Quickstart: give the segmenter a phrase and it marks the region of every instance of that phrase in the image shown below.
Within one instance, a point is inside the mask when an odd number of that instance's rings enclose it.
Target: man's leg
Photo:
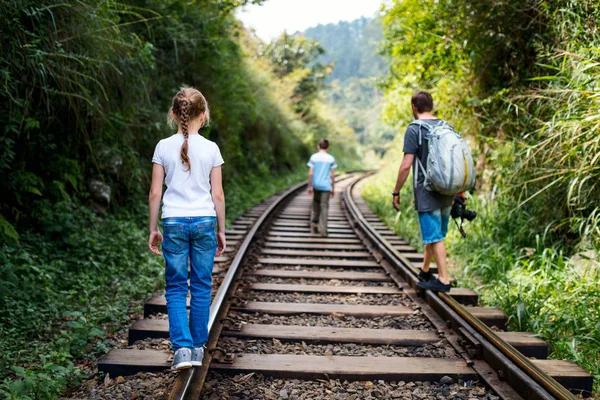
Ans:
[[[329,204],[330,192],[328,191],[322,191],[321,194],[320,205],[321,213],[319,219],[319,233],[324,236],[326,236],[328,232],[327,228],[328,220],[328,208]]]
[[[438,269],[438,279],[447,286],[448,286],[450,278],[448,273],[446,261],[447,255],[446,248],[444,240],[446,236],[448,231],[449,219],[451,207],[446,208],[441,210],[440,214],[441,218],[441,234],[444,239],[436,243],[432,244],[433,255],[434,255]]]
[[[432,248],[432,244],[427,244],[425,245],[424,246],[424,260],[423,264],[422,269],[425,273],[429,271],[431,262],[434,255],[433,252]]]
[[[449,214],[447,209],[441,210],[439,209],[427,212],[419,212],[419,219],[422,236],[425,247],[423,270],[419,274],[419,278],[426,282],[416,284],[420,287],[437,291],[450,291],[449,280],[446,265],[446,250],[444,241],[447,231]],[[437,265],[439,275],[437,279],[431,279],[434,277],[429,272],[432,256],[434,257]]]
[[[447,257],[445,243],[443,240],[438,242],[431,244],[432,251],[435,258],[438,271],[438,279],[447,286],[449,283],[449,277],[447,269],[446,260],[446,255]]]

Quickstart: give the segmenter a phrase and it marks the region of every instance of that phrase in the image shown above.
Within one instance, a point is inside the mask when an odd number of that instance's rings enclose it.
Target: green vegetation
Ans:
[[[463,240],[452,221],[447,242],[452,271],[461,287],[471,287],[479,293],[481,304],[502,308],[510,317],[510,330],[535,332],[550,343],[551,357],[572,360],[595,375],[595,383],[599,377],[598,347],[600,343],[599,323],[600,319],[600,274],[597,262],[585,257],[594,257],[593,253],[569,257],[559,243],[548,246],[542,236],[534,237],[530,247],[525,247],[516,240],[521,231],[527,231],[529,219],[524,216],[508,218],[509,210],[498,209],[498,203],[487,196],[481,196],[468,199],[468,207],[477,210],[478,216],[475,221],[464,223],[469,238]],[[401,193],[401,212],[396,214],[391,205],[390,187],[395,183],[397,165],[385,168],[365,185],[363,193],[369,204],[397,233],[422,250],[418,219],[413,205],[412,190],[406,187]]]
[[[410,119],[410,96],[416,88],[432,91],[439,116],[448,120],[467,136],[477,157],[479,172],[478,187],[468,203],[480,216],[466,227],[470,237],[462,241],[451,226],[449,254],[461,284],[478,288],[484,303],[502,307],[510,316],[512,329],[536,332],[549,341],[552,357],[574,360],[595,375],[595,392],[600,394],[600,361],[597,354],[600,341],[600,227],[600,185],[600,146],[596,128],[599,120],[598,87],[600,72],[598,65],[600,36],[597,25],[600,9],[596,3],[581,0],[563,1],[437,1],[397,0],[386,7],[384,19],[384,49],[390,60],[391,71],[385,84],[387,122],[404,129]],[[402,136],[398,135],[389,152],[385,169],[365,186],[365,194],[370,204],[404,236],[414,244],[419,243],[419,231],[410,191],[404,188],[402,213],[392,213],[389,192],[393,186],[401,154]]]
[[[600,212],[599,65],[600,5],[584,0],[517,1],[393,0],[384,9],[383,18],[323,25],[265,44],[244,30],[233,15],[235,8],[262,0],[146,0],[0,1],[2,48],[0,59],[0,193],[0,396],[16,399],[51,399],[84,375],[78,366],[105,352],[108,340],[138,307],[139,300],[162,285],[162,261],[146,251],[145,205],[152,152],[157,141],[173,132],[166,126],[166,114],[175,91],[182,85],[195,85],[208,97],[214,123],[203,133],[218,143],[225,158],[224,175],[229,221],[272,193],[304,178],[305,162],[320,137],[328,137],[342,170],[366,166],[365,158],[385,156],[388,164],[364,189],[369,203],[402,235],[416,245],[420,239],[409,188],[402,193],[402,213],[392,213],[389,195],[401,155],[402,137],[390,126],[403,129],[411,118],[409,100],[414,89],[423,88],[433,92],[439,116],[451,121],[472,143],[480,173],[477,190],[468,202],[480,215],[468,228],[469,237],[463,241],[453,231],[448,244],[460,283],[479,289],[484,303],[501,306],[510,314],[513,329],[535,331],[550,342],[553,357],[572,359],[596,375],[596,391],[600,393],[600,324]],[[377,54],[378,46],[388,59]]]
[[[18,248],[4,248],[0,256],[2,266],[2,323],[0,327],[0,364],[3,376],[11,376],[0,383],[0,394],[10,399],[33,398],[47,399],[54,398],[77,379],[87,375],[76,367],[77,362],[107,351],[107,339],[127,323],[129,312],[140,311],[138,307],[131,309],[130,301],[151,294],[163,281],[163,261],[146,251],[147,233],[144,222],[126,215],[112,216],[102,220],[87,210],[66,208],[54,212],[52,216],[59,224],[61,241],[50,241],[42,234],[23,233],[21,239],[24,244]]]
[[[271,59],[256,50],[265,46],[247,33],[233,15],[235,8],[257,0],[208,0],[204,1],[158,0],[82,0],[0,1],[2,41],[0,101],[0,193],[0,396],[15,399],[52,399],[84,375],[77,365],[88,364],[107,349],[108,338],[125,324],[129,314],[139,308],[139,301],[163,284],[161,259],[153,257],[147,250],[146,203],[153,149],[158,140],[172,133],[165,120],[173,96],[182,84],[200,88],[211,106],[212,124],[203,134],[218,143],[225,158],[224,178],[229,220],[236,218],[247,208],[305,176],[305,163],[317,138],[327,135],[338,139],[342,166],[351,169],[358,158],[352,131],[325,107],[318,95],[326,70],[313,87],[305,87],[306,70],[314,70],[312,54],[287,71],[290,79],[281,78]],[[297,95],[302,94],[302,108],[298,108]]]

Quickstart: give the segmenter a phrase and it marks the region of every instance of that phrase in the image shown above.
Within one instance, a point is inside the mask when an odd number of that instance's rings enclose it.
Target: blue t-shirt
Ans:
[[[308,166],[313,168],[313,174],[312,185],[315,190],[326,191],[331,191],[332,187],[331,176],[331,170],[337,167],[334,157],[325,152],[318,152],[311,156],[307,164]]]

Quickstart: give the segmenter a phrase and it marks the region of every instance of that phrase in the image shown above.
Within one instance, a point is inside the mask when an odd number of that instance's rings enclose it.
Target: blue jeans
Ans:
[[[169,333],[173,351],[183,347],[191,348],[204,346],[208,339],[208,322],[210,309],[212,273],[217,243],[215,231],[216,217],[174,217],[163,219],[163,239],[162,248],[166,263],[166,296],[169,325]],[[191,296],[189,321],[187,311],[186,300],[188,292],[188,264],[190,268],[190,288]]]
[[[418,215],[421,231],[423,242],[425,245],[441,241],[446,237],[448,229],[449,218],[451,207],[448,207],[443,209],[439,209],[427,212],[419,212]]]

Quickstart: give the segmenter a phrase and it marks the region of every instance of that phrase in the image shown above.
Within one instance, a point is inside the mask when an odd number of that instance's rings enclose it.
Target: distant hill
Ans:
[[[320,61],[326,63],[335,62],[335,68],[329,77],[330,81],[337,80],[343,81],[350,78],[364,78],[385,76],[388,67],[385,59],[377,53],[378,42],[383,38],[381,22],[377,19],[368,19],[364,17],[350,22],[342,21],[336,24],[318,25],[298,34],[310,39],[317,39],[328,52],[321,57]]]
[[[383,92],[377,87],[377,81],[387,75],[388,63],[378,52],[378,43],[383,37],[381,22],[377,19],[361,18],[350,22],[342,21],[336,24],[319,25],[295,34],[319,41],[327,52],[317,59],[322,63],[334,63],[335,67],[327,80],[329,87],[325,94],[326,102],[334,107],[354,131],[359,142],[366,151],[371,150],[380,156],[385,153],[396,132],[382,121],[380,115],[384,101]]]

